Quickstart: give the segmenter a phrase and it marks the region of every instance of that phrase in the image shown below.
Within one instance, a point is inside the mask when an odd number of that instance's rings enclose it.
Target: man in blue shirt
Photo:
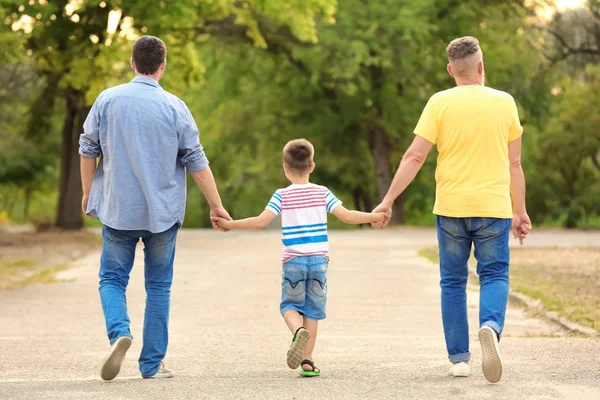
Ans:
[[[109,338],[112,348],[101,369],[101,379],[110,380],[118,376],[124,356],[131,344],[132,338],[126,302],[126,289],[133,264],[136,246],[139,240],[143,240],[145,252],[145,285],[147,294],[143,338],[143,346],[139,360],[140,372],[144,378],[173,377],[173,372],[165,368],[163,361],[167,349],[170,297],[177,230],[183,223],[186,198],[186,170],[190,173],[210,205],[212,218],[220,217],[231,219],[222,204],[208,161],[199,140],[199,132],[190,111],[183,101],[162,89],[159,84],[166,67],[166,47],[162,40],[151,36],[143,36],[134,43],[131,64],[137,75],[131,82],[103,91],[96,100],[84,124],[84,133],[80,136],[81,173],[83,190],[82,209],[85,214],[102,222],[103,248],[101,257],[99,290]]]

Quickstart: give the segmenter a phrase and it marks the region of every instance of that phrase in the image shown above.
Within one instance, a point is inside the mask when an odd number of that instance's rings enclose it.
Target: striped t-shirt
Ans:
[[[331,212],[338,206],[342,204],[326,187],[309,183],[305,184],[293,184],[286,188],[277,190],[272,197],[266,208],[277,216],[281,212],[282,220],[283,263],[297,256],[321,255],[328,258],[327,212]]]

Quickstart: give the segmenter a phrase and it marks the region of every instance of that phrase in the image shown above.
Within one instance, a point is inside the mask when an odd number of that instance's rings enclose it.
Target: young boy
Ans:
[[[385,213],[367,213],[347,210],[337,198],[325,187],[309,183],[309,177],[315,168],[313,145],[306,139],[296,139],[287,143],[283,150],[283,164],[285,175],[293,184],[275,192],[263,213],[256,217],[233,221],[217,218],[216,221],[220,228],[229,230],[238,229],[261,229],[268,225],[278,214],[282,214],[283,266],[281,313],[293,336],[293,340],[287,355],[287,364],[292,369],[302,368],[300,375],[305,376],[317,376],[321,373],[312,360],[312,354],[316,341],[318,321],[324,319],[326,302],[328,257],[327,212],[332,213],[342,221],[351,224],[359,224],[384,221]]]

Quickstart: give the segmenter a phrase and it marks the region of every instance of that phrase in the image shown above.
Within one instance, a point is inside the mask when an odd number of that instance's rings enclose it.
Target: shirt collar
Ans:
[[[141,83],[156,87],[160,87],[159,83],[155,80],[149,77],[143,76],[135,76],[131,81],[131,83]]]

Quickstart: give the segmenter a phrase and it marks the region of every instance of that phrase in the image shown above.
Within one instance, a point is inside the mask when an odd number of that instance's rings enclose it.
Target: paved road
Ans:
[[[60,277],[70,281],[0,292],[0,399],[415,399],[600,399],[600,343],[594,339],[568,337],[551,324],[528,317],[514,306],[509,310],[506,334],[501,343],[506,372],[500,385],[487,384],[480,370],[480,351],[476,340],[477,292],[472,290],[469,297],[474,373],[468,379],[456,379],[446,376],[448,367],[441,328],[437,266],[417,256],[418,249],[435,243],[435,233],[428,229],[331,233],[332,261],[329,274],[328,319],[323,323],[315,355],[323,376],[304,380],[285,366],[285,355],[290,337],[278,313],[280,286],[279,240],[277,231],[220,234],[210,231],[182,231],[178,245],[171,322],[171,341],[166,362],[178,375],[173,380],[141,381],[137,369],[144,299],[141,247],[129,289],[129,305],[135,339],[118,380],[103,383],[98,376],[98,366],[108,349],[97,290],[98,254],[89,255]],[[575,233],[569,234],[543,233],[530,239],[535,245],[587,245],[600,243],[600,234]]]

